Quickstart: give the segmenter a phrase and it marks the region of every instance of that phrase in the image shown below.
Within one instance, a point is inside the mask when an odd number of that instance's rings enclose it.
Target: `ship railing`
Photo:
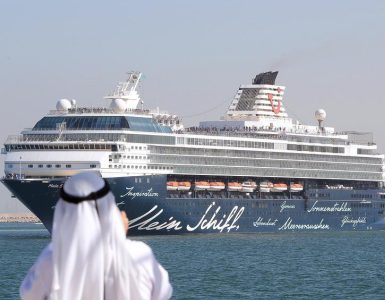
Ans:
[[[59,130],[55,128],[33,128],[28,131],[32,131],[34,132],[38,131],[42,131],[44,132],[48,131],[52,131],[56,132],[59,131],[63,133],[67,131],[80,131],[101,130],[122,131],[130,129],[128,128],[109,128],[105,129],[95,128],[68,128],[67,126],[67,128],[60,130]]]
[[[10,135],[4,144],[10,144],[36,142],[92,142],[126,142],[126,137],[121,136],[109,138],[108,140],[102,137],[98,138],[96,138],[90,137],[86,135],[83,137],[79,137],[75,139],[70,139],[63,137],[59,138],[59,136],[57,135],[50,135],[38,137],[25,136],[21,135]]]
[[[259,133],[264,134],[281,135],[285,136],[288,134],[303,134],[315,136],[326,136],[324,137],[333,136],[341,136],[341,134],[332,132],[326,133],[322,133],[313,131],[309,131],[304,129],[283,130],[282,128],[273,128],[271,129],[263,127],[255,127],[233,128],[219,128],[221,129],[213,128],[190,127],[185,129],[185,132],[189,132],[201,134],[213,134],[217,133],[221,135],[226,134],[232,134]]]
[[[50,110],[48,114],[49,115],[57,115],[78,114],[115,114],[120,113],[110,108],[98,107],[78,107],[74,108],[71,108],[67,110]],[[140,109],[127,109],[122,112],[123,113],[130,113],[135,114],[146,115],[150,114],[150,110]]]
[[[286,133],[301,133],[303,132],[286,131],[270,130],[258,129],[254,130],[240,129],[204,129],[196,127],[186,128],[184,131],[175,131],[175,133],[180,134],[187,134],[206,135],[215,136],[236,137],[257,138],[266,139],[287,140],[291,140],[291,137]],[[337,136],[337,134],[332,134],[326,135],[332,137],[328,142],[329,144],[333,144],[346,145],[347,141],[343,141],[332,139],[333,136]],[[313,134],[314,137],[319,137],[320,135]]]
[[[5,144],[16,143],[22,142],[24,141],[23,139],[23,135],[9,135],[6,140],[5,143]]]
[[[264,138],[282,140],[289,140],[292,138],[286,133],[305,134],[310,135],[315,138],[320,136],[320,134],[312,134],[308,132],[301,130],[287,130],[283,131],[279,129],[274,129],[268,130],[264,128],[256,128],[226,129],[204,128],[195,127],[191,127],[184,130],[175,131],[175,133],[180,134],[185,134],[187,133],[201,135],[211,135],[218,136],[235,137],[258,138]],[[322,134],[321,136],[328,137],[332,138],[326,142],[329,144],[342,145],[348,145],[352,143],[359,145],[375,146],[377,144],[372,141],[359,141],[337,140],[332,137],[336,137],[346,135],[345,133],[330,133],[326,134]]]

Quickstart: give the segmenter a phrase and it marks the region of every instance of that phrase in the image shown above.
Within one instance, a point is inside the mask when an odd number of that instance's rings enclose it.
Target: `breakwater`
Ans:
[[[37,223],[41,222],[34,214],[30,213],[3,213],[1,214],[0,215],[0,223]]]

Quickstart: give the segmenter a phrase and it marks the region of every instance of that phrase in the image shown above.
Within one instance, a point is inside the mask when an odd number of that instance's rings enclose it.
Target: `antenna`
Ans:
[[[140,99],[137,89],[139,82],[142,76],[142,72],[132,71],[127,73],[129,78],[124,82],[119,82],[114,92],[109,95],[103,98],[106,99],[112,100],[111,107],[114,109],[118,108],[119,110],[132,109],[137,109]]]
[[[318,109],[315,113],[315,117],[318,121],[319,125],[319,128],[322,132],[322,123],[325,119],[326,118],[326,114],[325,110],[321,109]]]

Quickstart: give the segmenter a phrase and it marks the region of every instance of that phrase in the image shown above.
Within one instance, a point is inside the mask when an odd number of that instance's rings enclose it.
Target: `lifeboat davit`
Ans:
[[[242,183],[242,187],[241,191],[244,192],[251,193],[249,192],[254,192],[257,187],[257,186],[256,182],[252,181],[246,181]]]
[[[238,182],[229,182],[227,186],[228,191],[241,191],[242,189],[242,184]]]
[[[191,187],[191,182],[187,181],[181,181],[183,182],[178,182],[178,190],[183,191],[189,191]]]
[[[210,188],[210,183],[207,181],[198,181],[196,182],[195,183],[195,190],[206,190]]]
[[[210,186],[209,190],[212,191],[220,191],[225,189],[225,184],[222,182],[209,182]]]
[[[287,190],[287,184],[283,183],[277,183],[272,185],[274,186],[271,188],[271,192],[283,192]]]
[[[176,181],[168,181],[167,184],[167,190],[170,191],[174,191],[178,189],[178,182]]]
[[[299,192],[303,191],[303,185],[301,184],[292,183],[291,185],[290,183],[290,192]]]
[[[273,187],[273,183],[268,181],[264,181],[260,183],[260,192],[264,192],[269,193]]]

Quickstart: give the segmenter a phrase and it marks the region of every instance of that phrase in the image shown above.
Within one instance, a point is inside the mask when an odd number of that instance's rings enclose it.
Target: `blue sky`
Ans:
[[[125,79],[125,71],[140,70],[146,75],[141,84],[141,92],[146,108],[157,107],[182,116],[186,125],[193,125],[204,119],[216,120],[223,114],[241,83],[248,83],[257,72],[280,70],[277,83],[287,86],[284,103],[289,114],[304,123],[315,124],[314,111],[320,107],[327,111],[326,125],[342,130],[372,131],[382,153],[385,152],[384,118],[385,104],[384,88],[385,50],[385,1],[379,1],[200,1],[62,1],[32,1],[2,0],[0,6],[0,93],[2,105],[0,123],[0,139],[4,142],[8,134],[16,134],[26,127],[30,127],[62,98],[75,98],[79,105],[104,105],[103,96],[113,89],[117,81]],[[0,211],[12,209],[9,192],[0,186]]]

